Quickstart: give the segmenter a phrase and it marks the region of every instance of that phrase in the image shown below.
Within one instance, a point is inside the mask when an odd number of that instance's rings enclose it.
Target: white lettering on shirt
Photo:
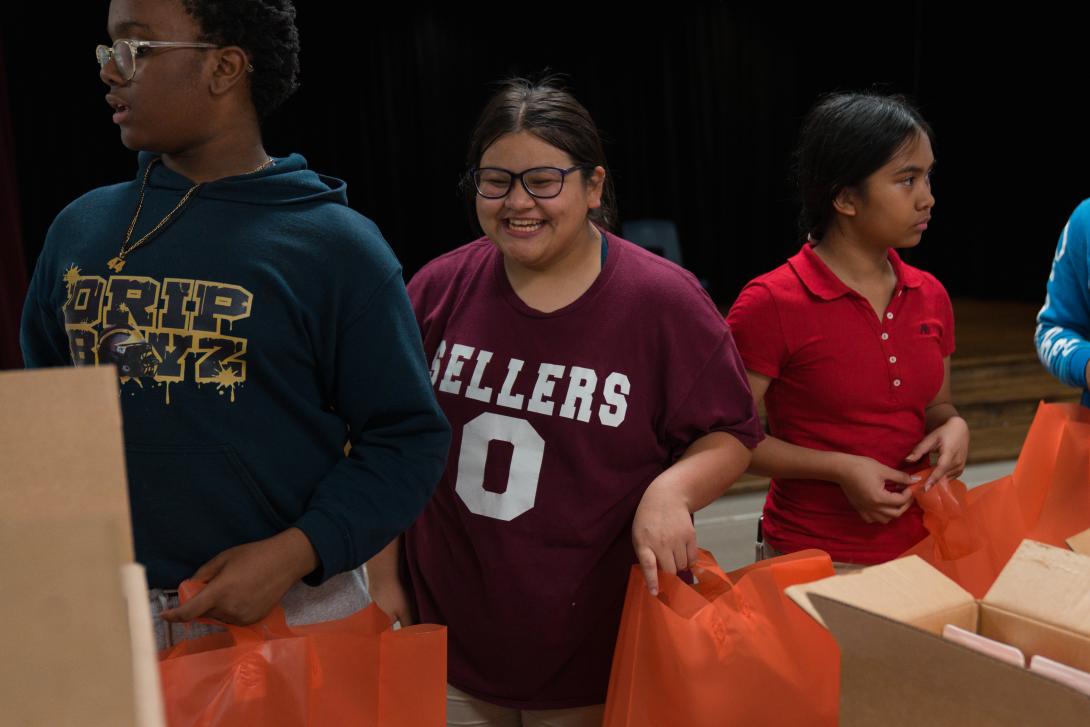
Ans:
[[[433,386],[438,380],[438,391],[509,409],[589,423],[597,412],[597,422],[610,427],[618,427],[625,421],[632,388],[630,380],[626,374],[614,371],[607,374],[588,367],[545,362],[538,363],[536,376],[532,388],[523,373],[527,362],[518,358],[501,359],[493,366],[494,352],[458,343],[448,346],[445,340],[440,342],[431,366]],[[472,375],[464,370],[466,362],[473,360]]]
[[[600,422],[608,426],[617,427],[623,422],[627,411],[627,396],[630,392],[630,383],[627,376],[618,372],[613,372],[607,377],[604,387],[603,396],[606,403],[600,406],[598,412]]]
[[[441,360],[445,354],[446,350],[446,344],[445,340],[440,341],[440,342],[434,358],[431,365],[431,381],[433,386],[435,386],[440,372]]]
[[[481,380],[486,368],[494,353],[482,349],[478,351],[476,363],[470,382],[465,391],[465,396],[469,398],[487,403],[491,401],[493,391],[491,387],[481,387]]]
[[[462,382],[456,379],[461,374],[464,361],[471,358],[475,348],[456,343],[452,347],[443,378],[439,385],[440,391],[457,395],[461,391]]]
[[[524,398],[523,394],[512,395],[512,389],[517,378],[524,364],[522,360],[513,358],[508,361],[507,374],[496,401],[498,405],[514,409],[521,410]]]
[[[545,363],[539,365],[537,380],[527,407],[528,411],[546,415],[553,415],[554,403],[546,398],[551,397],[555,386],[555,380],[564,375],[565,367],[560,365]]]
[[[559,412],[559,416],[571,419],[576,418],[583,422],[588,422],[591,415],[591,407],[594,391],[598,381],[596,372],[592,369],[576,366],[572,366],[569,372],[569,384],[564,403]],[[576,401],[579,405],[578,414],[576,414]]]

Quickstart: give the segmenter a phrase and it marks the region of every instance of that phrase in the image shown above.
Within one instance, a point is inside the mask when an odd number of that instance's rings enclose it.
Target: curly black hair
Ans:
[[[296,13],[292,0],[181,0],[186,11],[202,28],[201,40],[219,45],[231,45],[241,47],[250,57],[253,71],[250,75],[251,96],[258,118],[263,119],[283,103],[298,87],[299,64],[298,57],[300,44],[295,22]]]

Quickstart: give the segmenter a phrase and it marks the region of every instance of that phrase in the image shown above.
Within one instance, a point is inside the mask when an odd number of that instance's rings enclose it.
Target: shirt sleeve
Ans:
[[[72,364],[67,335],[63,323],[60,301],[55,305],[50,303],[50,293],[57,281],[49,280],[51,266],[46,263],[52,247],[48,238],[37,263],[29,286],[22,313],[20,329],[20,344],[25,366],[29,368],[64,366]]]
[[[749,449],[755,448],[764,437],[763,431],[742,362],[730,332],[725,325],[711,351],[696,368],[692,377],[680,377],[679,396],[666,417],[666,438],[672,452],[678,457],[693,441],[710,432],[721,431],[731,435]]]
[[[363,312],[346,324],[338,335],[335,394],[337,411],[347,423],[351,450],[319,483],[304,515],[294,524],[307,535],[321,560],[319,568],[304,580],[313,586],[336,574],[359,566],[410,526],[427,503],[443,471],[450,440],[449,426],[434,398],[415,319],[398,268],[384,282]]]
[[[1087,235],[1090,224],[1090,200],[1085,200],[1074,212],[1060,235],[1047,285],[1047,292],[1044,304],[1038,315],[1035,342],[1039,358],[1052,374],[1067,385],[1086,389],[1085,367],[1090,359],[1090,304],[1087,285]]]
[[[775,300],[769,290],[764,285],[751,283],[742,290],[727,316],[727,321],[739,354],[747,370],[772,378],[779,378],[788,357],[788,349]]]

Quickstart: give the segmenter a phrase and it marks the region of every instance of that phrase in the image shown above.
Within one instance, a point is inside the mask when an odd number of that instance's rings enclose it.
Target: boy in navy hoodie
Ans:
[[[344,182],[311,172],[300,155],[272,159],[263,148],[259,121],[296,89],[298,39],[290,0],[112,0],[107,23],[113,45],[97,48],[107,99],[125,146],[141,152],[135,180],[91,191],[65,208],[52,225],[34,274],[23,314],[21,342],[27,367],[114,363],[119,370],[136,556],[147,568],[160,646],[175,638],[170,623],[206,616],[238,624],[253,623],[281,601],[293,623],[341,617],[367,604],[359,566],[416,519],[441,474],[449,441],[448,426],[435,403],[418,333],[397,260],[373,223],[347,207]],[[179,607],[175,588],[188,577],[209,583],[199,595]]]

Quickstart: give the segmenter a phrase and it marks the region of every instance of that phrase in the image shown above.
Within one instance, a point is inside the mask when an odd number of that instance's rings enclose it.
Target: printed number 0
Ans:
[[[503,521],[509,521],[534,507],[545,443],[541,437],[527,420],[491,413],[484,413],[468,422],[463,428],[456,485],[455,490],[471,512]],[[485,465],[491,440],[511,443],[513,450],[506,489],[501,494],[484,489]]]

